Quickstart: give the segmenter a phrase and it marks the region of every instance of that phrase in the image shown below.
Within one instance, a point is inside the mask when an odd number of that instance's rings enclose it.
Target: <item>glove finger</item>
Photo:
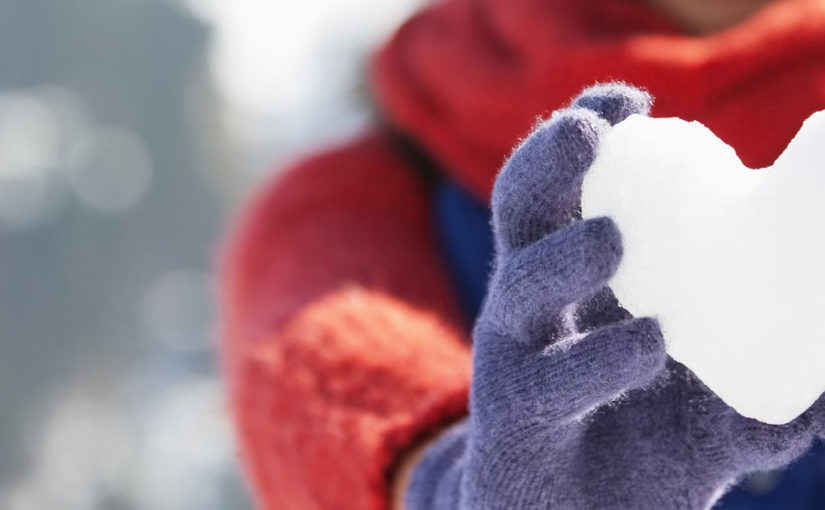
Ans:
[[[589,332],[596,329],[628,320],[632,317],[630,313],[621,306],[610,288],[604,287],[593,296],[581,302],[576,305],[574,320],[577,332]]]
[[[807,419],[809,422],[809,427],[813,435],[818,438],[825,439],[825,394],[822,394],[801,416],[793,421],[795,422],[802,419]]]
[[[488,298],[481,320],[497,326],[497,330],[523,344],[530,345],[545,345],[547,341],[547,328],[565,306],[595,294],[602,288],[617,269],[622,255],[621,237],[614,223],[608,218],[597,218],[578,222],[543,239],[514,254],[497,269],[488,289]]]
[[[512,252],[535,242],[580,216],[580,199],[583,176],[595,158],[600,138],[609,127],[608,123],[593,111],[581,108],[571,108],[557,113],[550,119],[541,124],[516,150],[504,166],[496,180],[492,198],[493,226],[499,259],[505,258]]]
[[[825,394],[823,394],[812,407],[810,411],[812,416],[813,426],[817,434],[820,439],[825,439]]]
[[[740,473],[775,469],[787,465],[804,453],[810,447],[815,435],[813,416],[808,411],[786,425],[770,425],[751,418],[747,418],[731,411],[730,416],[730,440],[727,444],[733,449],[730,456]]]
[[[632,114],[648,115],[653,101],[651,96],[644,91],[622,83],[610,83],[590,87],[584,90],[573,102],[572,106],[589,109],[595,112],[602,118],[606,120],[610,125],[614,125],[622,121]]]
[[[661,331],[656,320],[651,318],[638,318],[597,330],[579,339],[574,338],[556,344],[547,349],[536,365],[540,375],[531,380],[527,379],[521,382],[538,395],[553,418],[561,420],[578,419],[590,411],[610,402],[627,391],[646,385],[660,372],[667,358]]]

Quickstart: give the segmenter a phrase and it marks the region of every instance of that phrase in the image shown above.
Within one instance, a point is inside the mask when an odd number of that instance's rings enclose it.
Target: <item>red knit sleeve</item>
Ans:
[[[279,178],[252,201],[230,238],[221,270],[221,308],[224,363],[244,461],[261,509],[274,510],[375,510],[387,508],[389,495],[388,480],[399,457],[420,436],[464,414],[470,375],[469,349],[457,318],[457,307],[435,247],[427,191],[413,172],[393,153],[387,140],[378,134],[368,134],[347,146],[310,159]]]

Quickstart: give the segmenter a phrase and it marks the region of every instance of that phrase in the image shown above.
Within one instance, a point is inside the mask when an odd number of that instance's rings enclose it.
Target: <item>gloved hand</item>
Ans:
[[[449,430],[430,448],[415,469],[406,495],[406,510],[577,509],[657,510],[708,509],[732,482],[746,473],[783,466],[804,452],[825,421],[819,405],[785,426],[771,426],[740,416],[705,387],[688,369],[667,357],[657,322],[650,318],[633,318],[618,304],[606,285],[623,255],[620,235],[610,218],[580,220],[580,189],[583,176],[593,161],[601,138],[613,125],[633,113],[647,114],[651,100],[644,92],[622,85],[606,85],[587,89],[568,109],[555,113],[516,150],[496,180],[492,202],[497,258],[486,301],[473,333],[474,370],[468,419]]]

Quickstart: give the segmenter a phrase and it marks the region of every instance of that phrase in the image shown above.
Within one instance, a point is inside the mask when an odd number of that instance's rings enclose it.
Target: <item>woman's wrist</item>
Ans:
[[[440,434],[436,434],[420,441],[409,451],[403,457],[396,471],[392,481],[392,500],[390,510],[405,510],[404,499],[414,469],[421,459],[429,446],[439,438]]]

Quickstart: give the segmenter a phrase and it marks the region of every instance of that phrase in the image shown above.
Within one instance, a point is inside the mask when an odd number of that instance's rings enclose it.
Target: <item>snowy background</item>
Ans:
[[[238,203],[262,176],[292,157],[320,143],[343,137],[368,120],[362,77],[366,55],[420,0],[380,2],[369,0],[0,0],[0,410],[0,508],[5,510],[98,509],[206,510],[252,508],[239,468],[215,358],[213,264],[216,243]]]

